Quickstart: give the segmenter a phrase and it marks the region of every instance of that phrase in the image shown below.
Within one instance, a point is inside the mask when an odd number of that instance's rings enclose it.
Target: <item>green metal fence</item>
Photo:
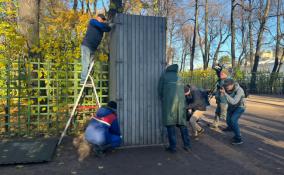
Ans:
[[[81,69],[80,60],[61,60],[60,63],[52,61],[37,59],[18,58],[17,60],[6,59],[0,61],[0,136],[33,136],[45,134],[57,134],[62,131],[69,116],[71,110],[79,93],[81,87],[79,83]],[[94,77],[100,102],[105,103],[108,99],[108,64],[97,61],[95,65]],[[88,119],[96,110],[91,108],[85,110],[81,110],[73,121],[70,132],[76,132],[81,129]],[[96,103],[94,94],[91,88],[85,91],[86,95],[81,105],[94,107]]]
[[[80,60],[72,59],[66,59],[59,62],[49,60],[35,59],[29,59],[20,57],[17,59],[0,59],[0,137],[27,136],[34,136],[46,134],[53,135],[59,134],[63,129],[80,90],[79,82],[81,69]],[[95,65],[93,76],[96,84],[100,102],[105,103],[108,101],[108,64],[97,61]],[[261,94],[284,94],[284,75],[277,76],[272,88],[269,82],[270,78],[270,74],[260,74],[257,75],[257,86],[256,93]],[[216,81],[216,77],[214,73],[190,76],[183,76],[184,83],[194,84],[199,87],[209,89],[213,87]],[[94,114],[96,109],[90,108],[79,111],[77,115],[72,122],[69,132],[74,133],[83,129],[88,120],[90,115]],[[94,93],[91,88],[85,91],[86,95],[81,106],[95,106],[96,104]],[[250,79],[250,75],[240,80],[249,87]]]
[[[258,94],[272,94],[283,95],[284,93],[284,75],[282,74],[281,74],[275,78],[275,80],[272,85],[270,81],[271,75],[268,73],[258,73],[256,77],[256,86],[255,93]],[[247,83],[247,87],[249,85],[251,76],[247,76],[245,79],[245,82]]]
[[[199,76],[194,76],[196,75],[188,77],[183,77],[183,81],[185,84],[189,84],[194,85],[200,88],[209,89],[214,88],[215,85],[217,80],[217,76],[216,78],[213,74],[213,76],[205,76],[207,77]]]
[[[256,88],[253,93],[256,94],[270,94],[283,95],[284,93],[284,77],[281,73],[277,78],[275,78],[273,85],[271,85],[270,80],[270,74],[266,73],[258,73],[256,77]],[[213,74],[209,75],[211,76],[195,76],[197,75],[191,76],[187,76],[183,77],[183,82],[189,84],[193,84],[200,88],[209,89],[213,88],[217,80],[217,77]],[[243,78],[238,80],[236,80],[240,83],[245,84],[249,91],[252,91],[248,88],[250,87],[251,75],[248,75]]]

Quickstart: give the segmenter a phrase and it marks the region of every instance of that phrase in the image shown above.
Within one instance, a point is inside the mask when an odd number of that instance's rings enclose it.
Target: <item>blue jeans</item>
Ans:
[[[234,138],[238,140],[241,140],[241,136],[239,126],[239,122],[238,124],[239,119],[243,113],[244,113],[245,109],[244,107],[239,107],[232,109],[228,108],[227,116],[226,120],[228,128],[231,129],[234,133],[235,134]]]
[[[122,140],[120,136],[118,135],[116,135],[108,133],[106,137],[106,140],[107,144],[110,144],[112,148],[120,147],[121,145]]]
[[[88,126],[85,131],[85,137],[88,142],[94,145],[101,146],[110,145],[112,149],[120,146],[122,141],[121,137],[118,135],[113,134],[108,131],[108,127],[102,127],[98,126],[88,125]]]
[[[173,150],[176,150],[176,141],[177,143],[176,136],[176,130],[175,125],[168,125],[170,126],[166,126],[168,134],[169,144],[169,148]],[[190,147],[190,141],[187,127],[182,125],[177,125],[177,127],[179,127],[181,134],[182,139],[185,147]]]
[[[83,45],[81,45],[81,61],[82,67],[81,78],[81,82],[82,84],[85,80],[87,76],[90,63],[91,63],[93,54],[94,54],[94,52],[90,50],[87,46]]]

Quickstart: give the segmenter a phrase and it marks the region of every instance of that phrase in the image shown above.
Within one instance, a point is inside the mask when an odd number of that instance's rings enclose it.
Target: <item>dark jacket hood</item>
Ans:
[[[166,72],[178,72],[178,65],[176,64],[172,64],[174,65],[171,65],[166,68]]]

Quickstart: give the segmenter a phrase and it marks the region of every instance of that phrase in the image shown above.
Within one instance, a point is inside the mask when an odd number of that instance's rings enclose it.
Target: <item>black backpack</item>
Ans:
[[[240,86],[243,90],[245,94],[245,98],[248,98],[250,94],[249,95],[249,90],[246,84],[245,83],[241,83],[239,84]]]

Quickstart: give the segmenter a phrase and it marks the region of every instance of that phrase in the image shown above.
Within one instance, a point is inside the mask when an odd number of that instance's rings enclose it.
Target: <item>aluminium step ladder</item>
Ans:
[[[93,90],[95,94],[96,102],[99,108],[101,107],[96,89],[96,88],[93,77],[91,76],[92,68],[93,70],[95,60],[93,60],[90,65],[89,68],[87,75],[87,77],[84,82],[83,86],[82,86],[79,94],[74,105],[71,113],[69,118],[67,122],[64,130],[61,135],[60,140],[59,138],[58,145],[60,145],[62,141],[62,140],[66,134],[67,131],[69,127],[74,116],[75,116],[76,110],[79,104],[80,100],[84,98],[85,96],[85,94],[83,94],[85,88],[91,86],[86,85],[89,78],[90,78]]]

